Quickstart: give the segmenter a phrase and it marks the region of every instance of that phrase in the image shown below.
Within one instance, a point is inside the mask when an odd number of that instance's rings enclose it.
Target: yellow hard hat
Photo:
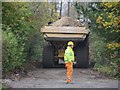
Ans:
[[[71,40],[70,42],[69,40],[68,45],[70,45],[74,46],[74,44]]]

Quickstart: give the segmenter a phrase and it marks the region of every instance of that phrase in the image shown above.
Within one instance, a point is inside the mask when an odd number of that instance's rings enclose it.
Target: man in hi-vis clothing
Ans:
[[[66,79],[67,84],[70,84],[68,83],[73,84],[72,79],[73,69],[74,55],[73,49],[74,45],[75,44],[71,41],[69,41],[67,45],[68,45],[66,50],[65,51],[64,57],[65,65],[66,69],[67,67],[67,81]]]

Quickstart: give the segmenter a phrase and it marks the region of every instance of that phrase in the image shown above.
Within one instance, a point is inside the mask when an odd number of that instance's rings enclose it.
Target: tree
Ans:
[[[61,0],[60,7],[60,18],[62,14],[62,0]]]
[[[30,19],[31,13],[29,8],[29,4],[27,3],[19,3],[15,2],[17,3],[2,3],[2,22],[3,38],[3,71],[6,72],[14,69],[22,65],[25,61],[26,56],[25,47],[25,43],[29,34],[31,29],[30,28],[31,24]]]
[[[68,18],[70,15],[69,16],[70,13],[70,2],[68,2]]]
[[[120,2],[97,2],[99,3],[94,2],[90,3],[84,3],[86,2],[82,3],[76,3],[75,6],[77,10],[79,17],[78,15],[78,19],[82,13],[84,21],[86,21],[90,20],[90,24],[91,28],[90,27],[91,32],[90,37],[90,48],[92,51],[92,59],[97,61],[96,62],[95,68],[96,67],[102,68],[100,67],[103,66],[109,68],[110,71],[106,71],[104,72],[110,75],[114,75],[112,76],[118,77],[119,75],[117,71],[118,69],[118,63],[120,62],[118,58],[119,56],[120,45],[119,41],[120,43],[119,37],[120,39],[119,33],[120,29],[119,31],[120,16],[119,18],[120,9],[119,11],[120,6]],[[104,70],[102,69],[101,69],[102,71]],[[112,72],[113,71],[115,72]]]
[[[3,50],[3,73],[5,73],[11,71],[12,71],[17,68],[22,68],[22,65],[27,62],[31,60],[40,62],[42,58],[42,51],[44,42],[43,37],[40,31],[41,27],[48,24],[46,23],[52,19],[53,21],[57,19],[57,14],[54,13],[52,17],[50,16],[50,12],[51,8],[48,7],[48,4],[52,4],[47,2],[41,3],[33,2],[35,3],[28,2],[30,3],[22,2],[3,2],[2,5],[2,19],[3,39]]]

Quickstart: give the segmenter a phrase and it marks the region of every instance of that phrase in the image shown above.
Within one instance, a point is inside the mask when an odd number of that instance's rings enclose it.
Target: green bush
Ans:
[[[85,19],[90,19],[90,21],[91,21],[89,25],[90,25],[90,57],[92,66],[94,66],[94,68],[98,70],[104,74],[106,74],[110,76],[119,77],[119,70],[118,70],[120,66],[120,60],[119,55],[120,49],[119,30],[120,32],[119,27],[119,10],[120,2],[112,3],[114,2],[105,2],[95,3],[97,2],[87,3],[87,4],[83,2],[82,4],[78,2],[75,5],[75,6],[77,10],[78,15],[83,15]],[[93,6],[96,5],[96,7]]]
[[[2,62],[3,66],[3,72],[7,72],[16,68],[22,65],[25,60],[24,45],[24,43],[20,44],[19,44],[18,40],[12,32],[9,32],[3,31],[3,64]]]
[[[42,60],[42,55],[43,51],[44,41],[42,37],[41,35],[40,37],[40,33],[36,33],[32,38],[27,44],[26,47],[27,45],[26,49],[28,47],[27,51],[28,53],[28,57],[27,55],[28,59],[27,57],[28,60],[33,60],[41,62]]]
[[[106,55],[107,57],[106,52],[107,48],[106,50],[106,44],[104,38],[99,37],[96,33],[92,33],[90,36],[90,42],[91,40],[90,45],[90,53],[91,57],[89,58],[91,58],[91,62],[95,62],[97,64],[96,67],[98,66],[99,68],[99,64],[102,65],[107,61]]]
[[[114,57],[118,54],[115,54],[119,52],[116,50],[112,51],[114,50],[111,51],[111,50],[107,48],[108,43],[106,42],[104,38],[99,37],[96,33],[92,33],[90,40],[91,40],[90,47],[90,53],[91,51],[90,56],[91,54],[90,58],[92,63],[94,62],[95,63],[94,65],[94,69],[99,71],[101,74],[106,75],[112,77],[120,78],[120,75],[118,70],[119,68],[118,66],[120,62],[120,59],[118,57]]]
[[[30,60],[37,62],[35,61],[41,61],[42,59],[42,51],[44,42],[42,34],[40,32],[40,28],[46,25],[46,24],[50,17],[51,18],[55,21],[57,17],[57,13],[54,13],[53,17],[50,16],[50,14],[48,5],[47,1],[46,3],[42,3],[20,2],[3,2],[2,5],[2,21],[3,39],[3,45],[2,49],[3,59],[2,57],[3,65],[3,73],[9,72],[22,67],[22,65],[24,66]]]
[[[31,31],[30,26],[30,22],[28,21],[30,21],[29,17],[31,16],[30,10],[28,5],[28,3],[20,3],[14,2],[16,3],[3,3],[2,6],[2,22],[3,38],[3,48],[2,46],[3,54],[3,59],[2,57],[3,63],[2,62],[3,66],[3,71],[4,73],[14,70],[14,69],[19,67],[25,62],[26,58],[25,46],[27,38]]]

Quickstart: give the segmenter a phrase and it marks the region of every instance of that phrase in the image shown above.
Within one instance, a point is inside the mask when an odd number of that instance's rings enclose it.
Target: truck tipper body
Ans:
[[[47,68],[60,67],[64,67],[64,53],[67,46],[68,41],[73,41],[75,45],[73,49],[75,54],[75,63],[74,67],[80,68],[81,67],[86,68],[84,67],[89,67],[89,37],[89,33],[90,33],[89,29],[84,26],[86,25],[82,25],[78,20],[70,18],[71,17],[63,17],[55,22],[42,28],[41,31],[43,34],[44,39],[46,40],[46,44],[43,49],[43,67]]]

